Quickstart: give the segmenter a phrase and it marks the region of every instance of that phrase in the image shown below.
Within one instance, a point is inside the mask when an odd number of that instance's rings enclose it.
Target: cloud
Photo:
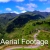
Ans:
[[[19,12],[15,11],[10,12],[13,13],[19,14]]]
[[[25,10],[25,8],[20,6],[16,6],[16,8],[18,8],[20,10]]]
[[[0,2],[4,3],[7,2],[12,1],[19,2],[23,2],[25,0],[0,0]]]
[[[45,12],[50,12],[50,7],[48,8],[47,8],[44,10],[40,10],[38,11]]]
[[[45,12],[46,10],[46,12],[50,12],[50,8],[46,8]]]
[[[50,4],[50,0],[49,0],[46,2]]]
[[[48,0],[38,0],[42,2],[43,2]]]
[[[7,11],[11,11],[13,9],[9,8],[4,9]]]
[[[12,1],[19,2],[23,2],[25,0],[14,0]]]
[[[27,3],[29,4],[25,4],[25,7],[17,6],[15,7],[22,11],[34,11],[34,7],[35,8],[39,7],[37,5],[32,3]]]
[[[34,8],[33,7],[29,7],[28,6],[27,11],[34,11]]]
[[[50,4],[50,0],[39,0],[40,2],[44,2],[44,4]]]
[[[4,2],[9,2],[11,0],[0,0],[0,2],[6,3]]]
[[[20,13],[25,13],[27,11],[23,11]]]
[[[26,4],[28,12],[29,11],[34,11],[34,7],[35,8],[39,7],[35,4],[31,3],[27,4]]]
[[[25,13],[27,11],[16,12],[18,11],[13,11],[9,13],[17,13],[15,14]]]
[[[37,7],[37,5],[32,3],[27,4],[28,7],[35,7],[33,8]]]

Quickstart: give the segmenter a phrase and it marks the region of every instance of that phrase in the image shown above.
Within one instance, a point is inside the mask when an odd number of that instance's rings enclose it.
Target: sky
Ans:
[[[23,13],[29,11],[34,11],[35,10],[43,12],[50,12],[50,0],[0,0],[0,13],[18,13],[16,14]]]

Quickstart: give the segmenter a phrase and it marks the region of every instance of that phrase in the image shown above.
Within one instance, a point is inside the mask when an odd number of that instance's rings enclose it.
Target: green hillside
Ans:
[[[46,18],[42,17],[44,16],[38,15],[33,15],[35,16],[31,15],[25,14],[21,14],[17,17],[16,17],[10,21],[4,26],[6,27],[2,27],[0,23],[0,40],[3,39],[7,40],[8,38],[8,40],[15,39],[20,39],[21,40],[22,38],[30,40],[33,39],[34,41],[33,35],[38,32],[39,29],[41,31],[38,36],[37,38],[40,40],[44,40],[42,39],[46,40],[45,39],[49,41],[49,44],[46,46],[48,46],[47,48],[44,44],[44,47],[45,49],[45,46],[47,50],[50,49],[50,33],[47,33],[50,32],[50,16]],[[42,48],[43,48],[42,46],[41,48],[39,49],[35,49],[36,50],[40,50]],[[47,32],[43,32],[42,30],[47,31]],[[30,49],[30,50],[34,50],[32,49]],[[21,41],[20,42],[21,45]],[[25,43],[24,42],[24,44],[25,44]],[[3,44],[2,43],[2,45],[3,45]],[[20,49],[19,48],[19,50],[20,50]],[[22,50],[22,49],[21,48],[21,50]],[[26,50],[26,49],[25,48],[25,50]],[[28,50],[29,50],[29,49],[28,49]]]

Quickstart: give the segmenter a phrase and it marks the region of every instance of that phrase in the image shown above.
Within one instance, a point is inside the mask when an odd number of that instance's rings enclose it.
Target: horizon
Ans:
[[[33,0],[0,0],[0,14],[5,13],[14,13],[18,14],[27,12],[28,11],[33,12],[35,10],[42,12],[50,12],[50,0],[35,0],[37,1]]]
[[[23,12],[23,13],[30,12],[34,12],[34,11],[39,12],[46,13],[50,13],[50,12],[47,12],[43,11],[45,12],[35,10],[33,11],[29,11]],[[1,13],[0,14],[5,14],[5,13],[7,14],[9,13],[14,14],[12,13],[17,14],[22,14],[22,13],[21,11],[21,13],[9,12]]]

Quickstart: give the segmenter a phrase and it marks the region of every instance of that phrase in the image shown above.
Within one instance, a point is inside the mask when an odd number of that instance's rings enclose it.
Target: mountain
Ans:
[[[25,13],[21,13],[21,14],[15,14],[15,13],[4,13],[4,14],[0,14],[0,25],[1,25],[1,27],[5,27],[7,23],[8,25],[7,27],[9,28],[7,30],[10,30],[11,31],[11,29],[13,29],[14,27],[18,27],[19,28],[26,24],[27,22],[31,20],[39,20],[39,19],[44,19],[47,18],[50,15],[50,12],[40,12],[41,11],[25,12]],[[10,24],[8,24],[10,22]],[[11,22],[10,21],[11,21]]]
[[[36,14],[40,15],[44,17],[46,17],[50,15],[50,12],[44,12],[36,11],[36,10],[32,12],[26,12],[26,14],[30,14],[31,15]]]
[[[35,19],[45,18],[50,15],[50,12],[44,12],[36,11],[36,10],[32,12],[27,12],[19,14],[11,13],[6,13],[0,14],[0,24],[6,24],[13,19],[18,16],[22,16],[26,17],[30,19],[37,20]]]
[[[39,14],[45,17],[49,16],[50,14],[50,12],[43,12],[37,11],[33,11],[33,14]]]
[[[15,39],[20,39],[20,45],[21,45],[21,40],[23,38],[27,40],[28,39],[28,40],[32,40],[35,33],[37,33],[39,29],[40,31],[39,35],[37,37],[39,40],[42,40],[43,39],[44,40],[44,39],[47,39],[49,41],[49,43],[48,43],[49,45],[44,45],[44,46],[47,46],[47,48],[50,48],[50,33],[49,32],[50,32],[50,16],[48,14],[46,14],[47,16],[43,16],[43,15],[41,15],[41,13],[40,14],[37,12],[38,14],[36,14],[35,12],[34,13],[32,12],[21,13],[21,14],[6,13],[6,15],[5,14],[2,14],[0,15],[0,21],[1,23],[0,23],[0,42],[2,39],[7,40],[8,39],[8,40],[14,39],[15,40]],[[3,27],[4,24],[4,27]],[[3,44],[0,44],[3,45]],[[42,47],[45,48],[45,47]],[[41,20],[41,19],[43,19]],[[6,24],[8,24],[6,25]],[[24,44],[25,45],[25,43]],[[6,27],[5,26],[6,26]],[[5,28],[4,28],[5,27]],[[32,35],[33,35],[33,36]],[[42,36],[43,35],[43,36]],[[38,49],[39,49],[39,48]]]
[[[35,16],[27,14],[23,13],[25,14],[21,14],[17,17],[19,18],[14,19],[8,26],[6,31],[9,32],[10,32],[14,29],[12,28],[18,27],[19,28],[25,25],[28,21],[33,20],[45,19],[44,18],[44,17],[40,15],[33,15]]]
[[[2,13],[4,14],[0,14],[0,24],[6,25],[6,24],[17,16],[17,14],[13,13]]]

